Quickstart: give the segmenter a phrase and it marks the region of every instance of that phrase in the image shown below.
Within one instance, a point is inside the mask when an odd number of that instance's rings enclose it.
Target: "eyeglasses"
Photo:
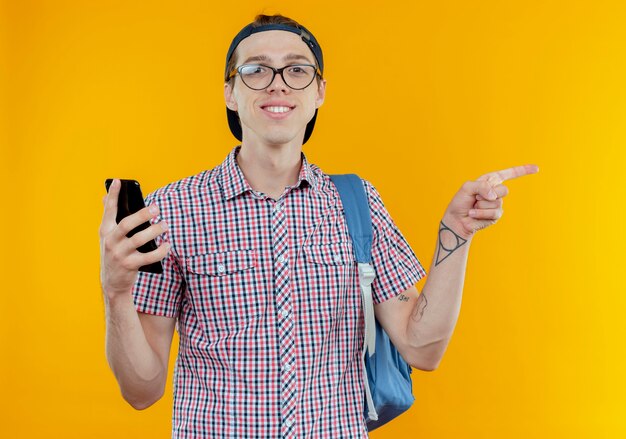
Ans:
[[[320,70],[313,65],[305,64],[289,65],[279,69],[260,64],[244,64],[233,70],[229,75],[228,80],[229,80],[238,74],[246,86],[254,90],[263,90],[269,87],[275,79],[276,74],[280,74],[283,81],[290,88],[296,90],[301,90],[309,86],[313,81],[317,75],[322,76]]]

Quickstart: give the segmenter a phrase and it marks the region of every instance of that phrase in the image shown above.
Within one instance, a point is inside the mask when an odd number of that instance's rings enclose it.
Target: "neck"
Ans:
[[[301,144],[267,145],[259,143],[242,142],[242,146],[236,158],[237,162],[247,181],[254,190],[264,193],[272,198],[277,199],[281,196],[287,186],[296,185],[301,167]]]

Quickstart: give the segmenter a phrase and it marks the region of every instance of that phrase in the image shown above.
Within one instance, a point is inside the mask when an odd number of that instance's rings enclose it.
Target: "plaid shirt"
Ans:
[[[351,438],[366,437],[362,364],[363,318],[357,270],[339,195],[329,177],[303,157],[298,182],[275,200],[251,189],[235,160],[239,147],[235,147],[220,166],[173,183],[147,195],[146,204],[157,203],[161,213],[153,221],[167,220],[170,229],[156,241],[169,240],[173,247],[163,262],[163,275],[140,272],[133,291],[137,311],[177,318],[180,343],[174,381],[173,438]],[[375,304],[384,301],[413,286],[426,273],[392,220],[373,186],[364,180],[371,209],[374,233],[372,253],[376,275],[372,288]]]

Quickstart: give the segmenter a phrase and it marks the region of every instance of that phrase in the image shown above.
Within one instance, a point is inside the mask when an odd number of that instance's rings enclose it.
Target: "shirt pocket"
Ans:
[[[208,335],[212,336],[212,331],[223,330],[235,330],[245,327],[265,314],[267,302],[267,296],[261,288],[258,279],[258,261],[257,252],[253,249],[239,250],[190,256],[186,258],[187,284],[189,295],[194,308]]]
[[[304,278],[305,282],[303,289],[306,293],[306,300],[302,301],[302,310],[315,314],[321,314],[327,318],[335,320],[345,314],[346,310],[352,311],[359,303],[360,298],[355,276],[356,270],[351,242],[343,241],[320,245],[308,245],[303,247]]]

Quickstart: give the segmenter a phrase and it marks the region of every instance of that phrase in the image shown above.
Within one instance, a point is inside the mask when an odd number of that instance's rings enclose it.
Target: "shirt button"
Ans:
[[[225,272],[225,265],[221,264],[220,263],[217,267],[218,272],[221,273]]]
[[[285,422],[285,424],[289,429],[294,423],[294,421],[290,419]]]
[[[282,255],[278,258],[278,262],[283,263],[285,262],[287,258],[283,255]]]
[[[288,364],[284,366],[284,370],[287,372],[291,371],[292,367],[290,364]]]
[[[286,317],[288,315],[288,311],[284,309],[283,308],[280,312],[280,315],[284,317]]]

